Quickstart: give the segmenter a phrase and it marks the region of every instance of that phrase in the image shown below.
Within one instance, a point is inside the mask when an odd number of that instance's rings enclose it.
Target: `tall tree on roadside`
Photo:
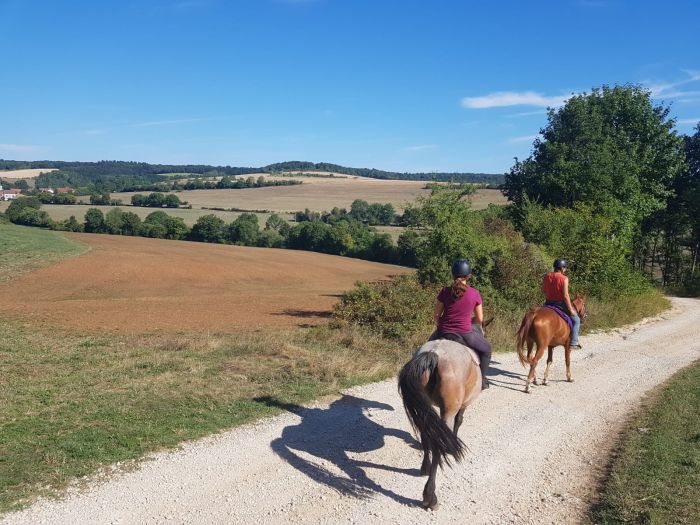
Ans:
[[[673,129],[674,121],[668,117],[669,108],[659,105],[655,106],[651,99],[651,92],[639,86],[627,85],[601,88],[570,98],[562,108],[549,110],[548,123],[541,131],[541,138],[535,140],[532,155],[522,162],[518,160],[506,176],[505,193],[519,212],[529,199],[545,206],[572,207],[577,204],[592,205],[596,211],[614,220],[614,232],[629,249],[643,219],[665,207],[667,198],[671,195],[673,181],[684,168],[682,140]]]

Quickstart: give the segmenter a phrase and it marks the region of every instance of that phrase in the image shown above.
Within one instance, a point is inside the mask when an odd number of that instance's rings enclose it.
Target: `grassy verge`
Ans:
[[[652,524],[700,524],[700,417],[700,360],[693,365],[674,375],[670,380],[647,397],[639,411],[632,420],[611,465],[609,474],[603,485],[599,502],[593,508],[590,514],[591,522],[603,524],[637,523]]]
[[[0,223],[0,283],[6,281],[15,276],[25,272],[34,270],[64,258],[85,253],[87,247],[69,239],[60,233],[36,228]]]
[[[70,335],[60,337],[30,330],[19,323],[0,321],[0,363],[0,511],[7,511],[29,503],[36,495],[50,494],[65,486],[70,480],[96,471],[102,465],[136,458],[153,451],[274,413],[276,409],[260,398],[267,397],[283,403],[300,403],[354,385],[390,377],[411,352],[408,346],[373,338],[349,327],[338,330],[323,328],[251,335],[198,335],[103,337]]]

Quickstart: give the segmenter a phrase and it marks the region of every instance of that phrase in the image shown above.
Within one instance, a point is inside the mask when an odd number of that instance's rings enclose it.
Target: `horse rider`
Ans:
[[[482,390],[490,387],[486,374],[491,358],[492,345],[484,338],[482,300],[479,292],[469,284],[472,271],[470,262],[465,259],[456,259],[452,265],[453,284],[449,287],[444,287],[439,293],[435,303],[434,318],[437,328],[428,340],[448,339],[462,344],[476,351],[479,357],[482,380]],[[472,324],[473,315],[479,330],[474,330]]]
[[[582,345],[579,342],[579,338],[580,318],[572,304],[569,292],[569,280],[566,274],[569,265],[565,259],[556,259],[553,264],[553,271],[547,273],[544,278],[542,288],[545,295],[545,305],[555,306],[571,317],[573,324],[571,339],[571,347],[581,349]]]

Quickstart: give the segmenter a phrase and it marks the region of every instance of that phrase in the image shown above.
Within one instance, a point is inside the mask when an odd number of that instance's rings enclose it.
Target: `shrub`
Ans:
[[[383,281],[371,283],[357,283],[355,289],[343,295],[334,312],[337,319],[366,326],[387,337],[405,339],[420,331],[428,331],[432,322],[432,309],[438,288],[430,285],[426,286],[422,285],[414,274],[398,276],[390,281]]]

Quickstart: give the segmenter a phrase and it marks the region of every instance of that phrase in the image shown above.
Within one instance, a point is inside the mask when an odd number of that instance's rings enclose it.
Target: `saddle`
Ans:
[[[560,308],[552,304],[545,304],[544,307],[554,311],[556,313],[568,324],[569,330],[573,330],[573,322],[568,314],[566,313]]]

